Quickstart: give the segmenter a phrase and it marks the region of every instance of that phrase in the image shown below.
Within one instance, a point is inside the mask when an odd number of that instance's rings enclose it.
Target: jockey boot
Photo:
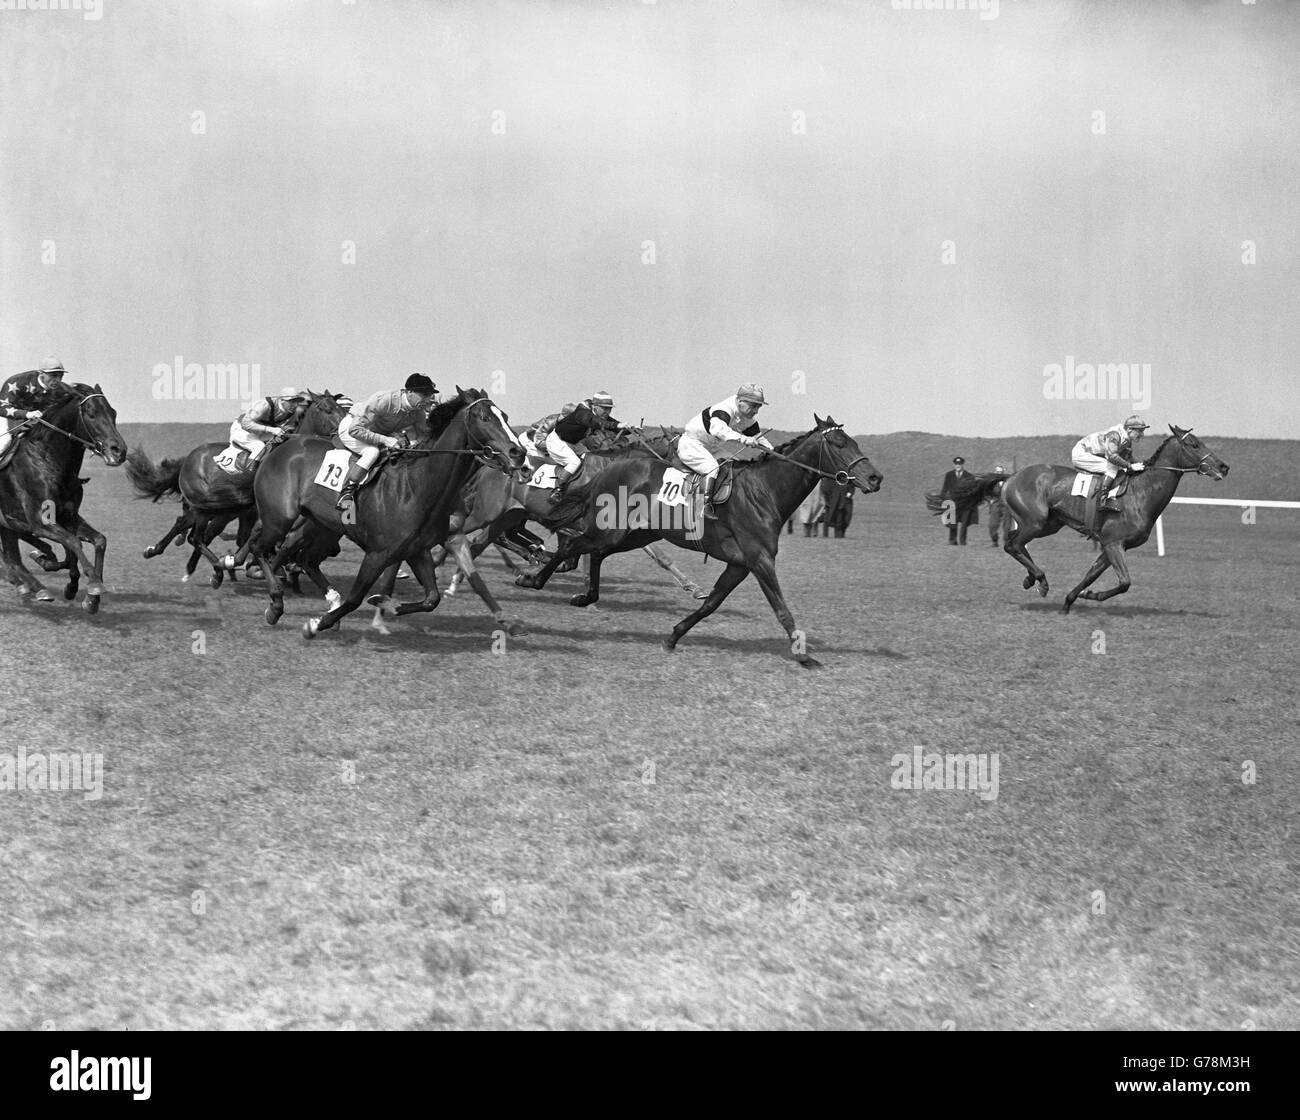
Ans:
[[[1103,478],[1098,495],[1098,511],[1112,511],[1117,512],[1121,509],[1117,500],[1113,495],[1113,491],[1118,487],[1119,475],[1112,479]]]
[[[564,467],[557,467],[555,478],[555,485],[548,498],[548,504],[553,506],[558,504],[562,499],[565,491],[575,475],[571,473]]]
[[[341,488],[340,494],[335,506],[336,510],[341,511],[354,502],[356,491],[361,481],[365,478],[367,470],[358,463],[354,462],[349,465],[348,473]]]

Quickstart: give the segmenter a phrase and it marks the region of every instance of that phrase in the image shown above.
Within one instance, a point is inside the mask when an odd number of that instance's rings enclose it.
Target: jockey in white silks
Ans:
[[[726,442],[733,441],[748,446],[757,446],[772,450],[772,444],[761,434],[756,414],[765,402],[763,391],[757,384],[745,383],[733,395],[692,416],[678,440],[677,453],[684,465],[704,479],[706,500],[711,494],[720,467],[713,453]]]
[[[278,396],[261,398],[253,403],[230,425],[230,444],[249,451],[250,468],[255,465],[265,451],[268,440],[285,438],[296,428],[312,399],[307,392],[285,387]]]
[[[339,425],[338,438],[343,445],[360,456],[358,461],[351,464],[335,507],[342,512],[353,501],[357,487],[383,451],[401,448],[409,443],[408,434],[413,433],[418,437],[435,400],[436,388],[431,379],[419,372],[408,377],[402,391],[379,391],[364,401],[354,404]]]
[[[1072,463],[1079,470],[1104,476],[1098,497],[1100,509],[1119,510],[1118,503],[1108,495],[1121,471],[1139,472],[1145,469],[1145,462],[1133,461],[1134,445],[1149,426],[1138,415],[1131,415],[1122,423],[1084,437],[1076,443],[1072,451]]]

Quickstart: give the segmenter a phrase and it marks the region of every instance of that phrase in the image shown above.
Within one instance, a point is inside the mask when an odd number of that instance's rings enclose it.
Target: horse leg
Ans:
[[[1082,598],[1098,601],[1104,601],[1128,591],[1131,585],[1122,542],[1116,541],[1103,544],[1103,556],[1107,557],[1111,566],[1115,569],[1119,582],[1117,586],[1100,592],[1088,591],[1081,594]]]
[[[367,552],[348,596],[337,606],[317,617],[308,619],[303,626],[304,638],[314,638],[319,631],[333,628],[347,615],[360,606],[370,588],[392,561],[385,551]]]
[[[161,538],[157,544],[149,546],[144,550],[143,555],[146,559],[161,555],[174,539],[182,538],[192,523],[190,510],[187,508],[176,520],[171,529]]]
[[[749,568],[743,563],[729,563],[715,583],[707,598],[700,607],[680,621],[663,641],[664,648],[671,651],[685,634],[702,619],[710,615],[749,574]]]
[[[1111,560],[1103,550],[1090,566],[1080,583],[1069,591],[1066,595],[1062,609],[1064,613],[1068,613],[1076,599],[1111,566]]]
[[[87,596],[93,596],[97,601],[103,592],[102,578],[97,573],[96,565],[83,551],[77,534],[56,523],[51,525],[40,525],[39,529],[33,527],[32,534],[62,545],[69,555],[69,561],[78,560],[85,571],[92,573],[87,588]],[[97,609],[98,602],[94,608],[86,608],[90,610]]]
[[[1046,597],[1049,589],[1045,572],[1035,563],[1025,547],[1027,543],[1040,535],[1041,524],[1034,525],[1024,516],[1018,513],[1017,518],[1018,525],[1015,531],[1009,535],[1003,549],[1026,569],[1028,573],[1023,582],[1023,588],[1028,589],[1037,584],[1040,596]]]
[[[517,586],[533,589],[542,589],[560,565],[570,558],[576,563],[577,555],[576,551],[572,557],[567,556],[565,547],[560,547],[543,568],[536,573],[522,573],[516,577],[515,582]]]
[[[648,555],[662,568],[668,572],[679,586],[689,594],[698,599],[704,599],[708,593],[687,577],[675,563],[665,557],[656,549],[652,546],[646,545],[642,550]]]
[[[0,553],[8,569],[9,578],[19,587],[19,594],[24,598],[34,595],[36,602],[53,602],[53,595],[23,565],[19,551],[19,538],[17,534],[6,530],[0,530]]]
[[[436,569],[433,564],[431,553],[427,550],[421,550],[406,561],[425,591],[423,600],[400,603],[395,612],[397,616],[418,612],[431,612],[437,608],[441,599],[441,593],[438,587]]]
[[[588,583],[586,591],[573,596],[569,599],[571,606],[584,607],[594,604],[599,598],[601,567],[605,554],[596,551],[584,557],[588,568]]]
[[[807,653],[805,636],[795,628],[795,620],[783,597],[776,572],[774,556],[764,553],[754,561],[753,572],[763,592],[790,641],[790,648],[796,660],[806,668],[819,668],[822,664]]]
[[[511,636],[517,634],[521,626],[520,619],[508,619],[497,601],[491,593],[474,563],[473,550],[467,538],[462,534],[457,534],[449,538],[448,543],[458,565],[457,575],[463,575],[468,579],[471,586],[490,611],[498,626]]]

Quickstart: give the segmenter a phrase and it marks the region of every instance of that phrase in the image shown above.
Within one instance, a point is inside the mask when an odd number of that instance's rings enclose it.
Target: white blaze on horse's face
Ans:
[[[490,403],[490,412],[497,418],[505,432],[507,433],[513,445],[522,449],[524,446],[519,437],[510,426],[505,416],[495,403]]]

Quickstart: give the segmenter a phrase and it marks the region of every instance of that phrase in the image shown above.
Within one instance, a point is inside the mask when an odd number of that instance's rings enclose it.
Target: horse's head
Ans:
[[[1182,429],[1175,425],[1169,425],[1174,438],[1166,441],[1165,446],[1169,446],[1175,454],[1175,467],[1187,470],[1194,470],[1215,480],[1222,480],[1228,472],[1229,466],[1196,438],[1190,429]]]
[[[823,419],[814,415],[816,426],[811,438],[805,442],[808,447],[817,446],[815,465],[821,470],[830,470],[835,476],[835,481],[842,485],[851,483],[866,493],[872,493],[881,489],[882,477],[863,453],[855,440],[844,432],[843,426],[828,416]]]
[[[87,443],[94,454],[100,455],[109,467],[120,466],[126,459],[128,447],[116,425],[116,412],[107,399],[100,385],[63,384],[64,393],[58,394],[52,416],[58,421],[66,417],[66,422],[58,422],[59,427]]]
[[[458,398],[464,405],[462,412],[469,446],[486,465],[498,468],[508,474],[520,469],[526,461],[526,452],[518,437],[508,423],[508,417],[482,390],[462,389],[457,385]]]
[[[310,399],[297,430],[297,434],[325,437],[332,436],[351,405],[351,399],[341,394],[334,394],[327,390],[322,395],[308,389],[304,391]]]

